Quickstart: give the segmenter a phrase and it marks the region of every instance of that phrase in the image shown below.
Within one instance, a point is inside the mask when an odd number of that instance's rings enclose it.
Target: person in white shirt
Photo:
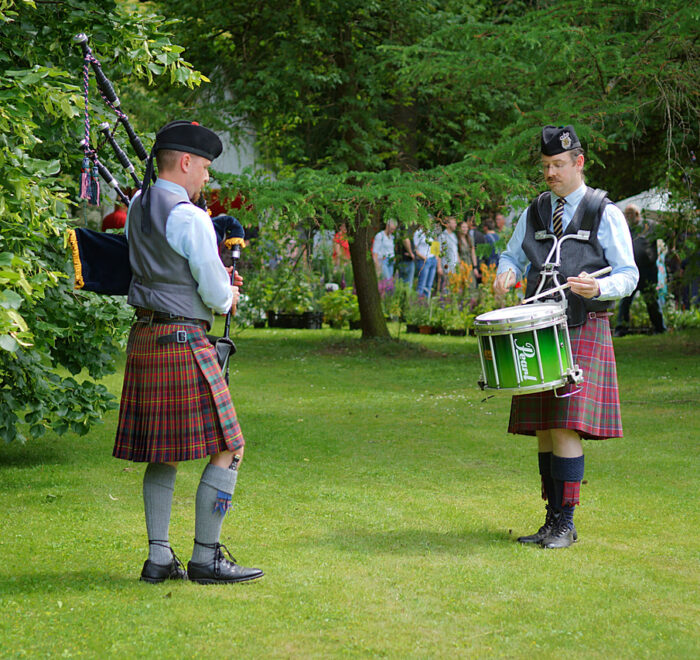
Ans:
[[[397,227],[397,222],[393,218],[386,221],[385,229],[377,233],[373,241],[372,252],[372,256],[379,279],[392,279],[394,272],[395,248],[393,235]]]
[[[457,272],[459,264],[459,249],[458,238],[456,234],[457,221],[455,217],[450,216],[446,218],[446,223],[445,228],[439,237],[440,249],[440,267],[438,274],[440,277],[439,290],[443,290],[448,286],[450,276]]]
[[[418,271],[417,292],[419,297],[429,297],[431,293],[440,262],[439,252],[440,252],[439,242],[434,238],[435,232],[430,231],[420,227],[414,234],[414,251],[417,273]]]

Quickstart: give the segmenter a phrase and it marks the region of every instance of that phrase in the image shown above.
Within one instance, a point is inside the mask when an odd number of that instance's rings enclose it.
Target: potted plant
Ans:
[[[443,322],[443,326],[447,334],[453,336],[466,336],[466,320],[464,312],[456,302],[445,306],[445,312]]]
[[[463,310],[468,304],[465,305],[465,300],[461,291],[455,291],[451,289],[440,297],[438,309],[434,311],[433,315],[435,324],[439,326],[442,333],[458,336],[466,334],[466,323]]]
[[[268,324],[272,327],[300,328],[317,329],[321,327],[323,317],[319,304],[321,292],[320,283],[315,281],[312,273],[299,269],[293,272],[286,268],[278,268],[270,279],[266,288],[267,294]]]
[[[405,311],[407,307],[416,296],[415,291],[401,279],[395,281],[391,280],[383,281],[392,283],[390,285],[380,286],[380,293],[383,311],[387,319],[405,321]]]
[[[333,291],[327,291],[321,298],[320,303],[325,321],[335,328],[341,328],[347,322],[354,320],[359,320],[359,309],[357,297],[351,289],[346,288]]]
[[[411,297],[405,308],[404,315],[407,326],[406,332],[419,332],[421,327],[427,326],[430,316],[430,311],[428,299],[421,297]]]

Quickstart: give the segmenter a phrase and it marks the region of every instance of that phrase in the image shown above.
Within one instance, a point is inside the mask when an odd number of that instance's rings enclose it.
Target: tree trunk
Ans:
[[[356,227],[352,235],[352,239],[349,243],[356,292],[358,300],[363,339],[374,338],[389,338],[390,335],[382,309],[374,263],[371,256],[370,246],[371,226],[363,223],[362,219],[358,218]]]

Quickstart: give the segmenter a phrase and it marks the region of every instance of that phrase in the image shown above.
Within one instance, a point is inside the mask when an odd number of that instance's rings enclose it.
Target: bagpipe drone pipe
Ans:
[[[100,177],[113,189],[118,199],[127,207],[131,201],[109,170],[99,159],[98,151],[108,143],[136,188],[142,188],[142,182],[127,154],[117,142],[116,132],[120,126],[124,128],[133,151],[142,163],[148,161],[149,155],[121,108],[121,103],[112,84],[103,72],[101,64],[88,45],[88,37],[82,33],[74,36],[74,42],[80,45],[83,51],[84,135],[78,146],[83,150],[81,173],[80,197],[92,205],[99,205]],[[127,237],[123,234],[109,234],[81,227],[68,230],[67,240],[72,256],[76,289],[108,295],[127,295],[132,278]],[[244,231],[238,220],[230,216],[222,215],[212,218],[221,260],[225,266],[232,266],[231,280],[245,237]],[[93,149],[90,132],[89,83],[91,67],[94,73],[98,90],[104,102],[116,114],[116,122],[111,128],[109,122],[103,122],[98,129],[104,139]],[[223,338],[209,337],[217,351],[217,358],[228,382],[228,359],[236,350],[229,336],[231,312],[226,315],[225,333]],[[201,194],[195,203],[206,211],[206,200]],[[151,180],[155,181],[155,175],[151,173]]]

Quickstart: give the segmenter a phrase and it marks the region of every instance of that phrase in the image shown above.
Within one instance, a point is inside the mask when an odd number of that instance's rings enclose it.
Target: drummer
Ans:
[[[547,502],[545,522],[535,534],[519,537],[518,542],[552,548],[566,548],[578,539],[573,519],[584,471],[583,439],[602,439],[622,436],[616,369],[609,322],[613,300],[630,295],[636,286],[638,275],[633,256],[631,238],[623,213],[606,198],[596,211],[588,241],[569,239],[561,242],[560,281],[571,285],[567,293],[567,317],[574,361],[583,371],[584,383],[556,393],[572,395],[559,399],[553,391],[513,396],[508,431],[513,434],[536,435],[538,443],[538,455],[543,499]],[[585,207],[590,204],[593,190],[584,184],[584,151],[572,125],[561,127],[547,125],[541,133],[541,162],[544,179],[550,191],[539,197],[539,215],[544,226],[559,238],[579,231]],[[530,263],[526,295],[533,295],[541,271],[554,239],[538,240],[535,235],[538,224],[537,213],[528,209],[521,215],[505,252],[500,256],[494,290],[501,296],[520,279]],[[608,276],[596,280],[587,274],[608,266],[613,268]]]

